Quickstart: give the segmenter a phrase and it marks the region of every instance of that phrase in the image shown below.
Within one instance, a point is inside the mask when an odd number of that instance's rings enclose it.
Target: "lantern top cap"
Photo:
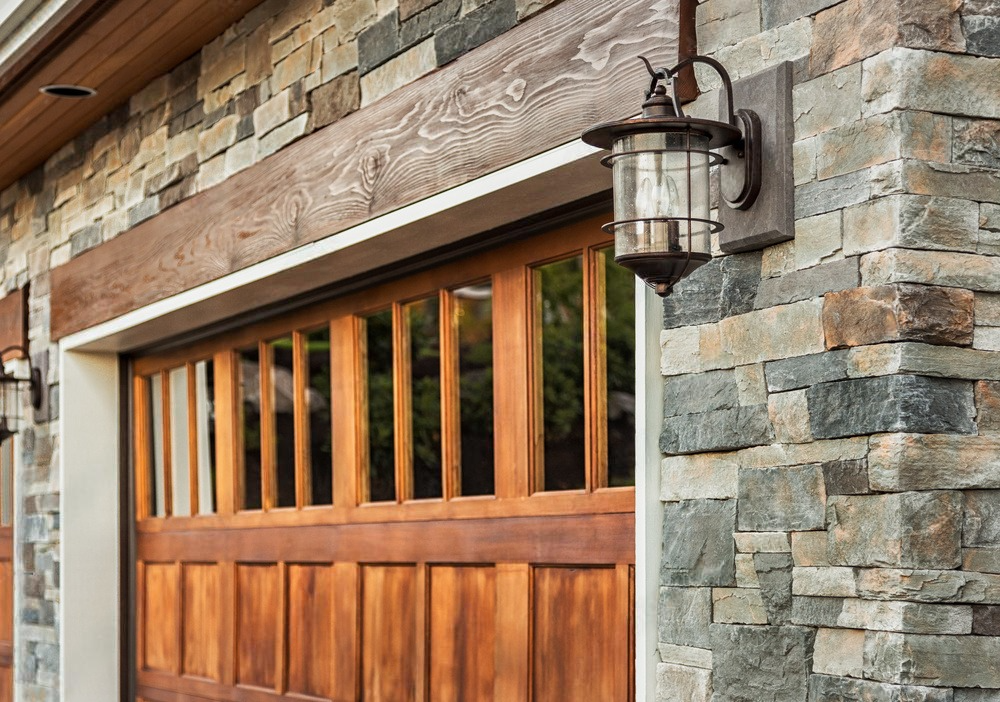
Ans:
[[[621,120],[599,124],[586,131],[582,136],[583,142],[609,151],[616,140],[629,135],[641,133],[690,132],[708,137],[710,149],[737,144],[743,137],[733,114],[731,81],[725,68],[717,61],[708,57],[695,56],[685,60],[670,69],[654,69],[645,57],[640,56],[651,77],[651,82],[639,116]],[[727,94],[730,119],[728,123],[715,120],[700,119],[686,116],[676,96],[678,74],[685,67],[695,62],[706,63],[716,70],[721,77]],[[661,81],[671,81],[670,94]]]

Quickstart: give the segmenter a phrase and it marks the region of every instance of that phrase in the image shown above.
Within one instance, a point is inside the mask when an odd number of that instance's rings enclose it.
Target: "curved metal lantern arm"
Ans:
[[[0,383],[14,383],[25,382],[29,383],[31,402],[32,407],[37,410],[41,408],[42,400],[42,383],[41,370],[32,364],[27,348],[22,345],[11,345],[0,350]],[[20,352],[27,361],[29,366],[29,376],[25,378],[19,378],[12,374],[8,375],[3,367],[7,356],[15,351]]]
[[[696,55],[683,60],[671,68],[664,68],[654,69],[649,60],[642,56],[638,56],[644,63],[651,77],[650,87],[646,94],[647,100],[652,96],[659,82],[669,80],[671,97],[676,115],[680,118],[685,117],[678,95],[677,83],[680,71],[696,63],[701,63],[709,66],[715,70],[721,78],[726,94],[728,124],[739,129],[735,112],[731,77],[721,62],[709,56]]]

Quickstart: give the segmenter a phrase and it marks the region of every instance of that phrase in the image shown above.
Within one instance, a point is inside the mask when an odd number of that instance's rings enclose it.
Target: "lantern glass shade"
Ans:
[[[616,248],[616,258],[638,254],[711,255],[711,246],[709,164],[708,137],[686,130],[675,132],[649,132],[624,135],[614,141],[612,153]]]

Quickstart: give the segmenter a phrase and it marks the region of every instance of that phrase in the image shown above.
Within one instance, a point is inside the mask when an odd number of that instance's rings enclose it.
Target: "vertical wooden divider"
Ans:
[[[276,460],[276,435],[273,386],[273,350],[270,344],[263,340],[258,343],[260,408],[262,510],[269,511],[277,505]]]
[[[199,485],[197,405],[197,384],[195,364],[189,361],[186,365],[188,415],[188,453],[190,514],[194,516],[199,514],[200,509],[199,498]]]
[[[214,354],[213,361],[215,371],[216,445],[216,491],[217,497],[216,512],[221,515],[233,514],[239,507],[242,491],[243,473],[242,466],[240,406],[241,402],[239,389],[238,359],[234,351],[228,350]]]
[[[333,619],[335,647],[332,665],[333,675],[333,700],[351,700],[360,699],[361,639],[361,609],[360,602],[361,592],[360,565],[356,563],[335,563],[333,567],[333,591],[335,595],[332,606],[334,611]]]
[[[288,567],[286,562],[280,560],[277,564],[279,582],[278,609],[278,631],[275,640],[275,649],[276,661],[275,676],[276,692],[282,694],[287,691],[288,665]]]
[[[494,698],[497,702],[528,702],[530,693],[530,662],[532,658],[531,641],[531,578],[530,565],[499,563],[496,567],[496,634]]]
[[[173,505],[172,454],[172,435],[170,417],[170,392],[169,373],[165,371],[160,371],[161,397],[161,408],[163,423],[162,427],[163,433],[163,466],[164,516],[168,517],[172,515]]]
[[[528,371],[526,376],[525,393],[528,404],[528,418],[530,430],[529,479],[531,493],[545,491],[545,482],[544,381],[542,303],[540,272],[527,266],[525,295],[527,335],[525,343]]]
[[[403,502],[413,498],[413,480],[412,415],[411,358],[409,316],[403,304],[397,302],[392,305],[393,347],[393,378],[394,400],[395,456],[396,502]]]
[[[439,297],[440,349],[442,448],[442,490],[444,499],[448,500],[461,494],[461,451],[459,346],[457,309],[454,296],[449,290],[442,290]]]
[[[140,521],[150,516],[156,508],[152,504],[150,487],[152,483],[150,452],[152,437],[150,433],[150,416],[148,380],[139,376],[134,376],[133,383],[134,425],[133,430],[133,463],[134,467],[136,520]]]
[[[224,686],[234,686],[236,682],[236,667],[237,651],[236,642],[237,630],[236,613],[239,594],[237,585],[236,568],[236,563],[231,560],[219,563],[220,571],[221,610],[219,620],[219,667],[219,679]]]
[[[586,454],[587,468],[586,484],[589,492],[607,486],[607,417],[606,342],[605,269],[603,263],[603,254],[594,248],[584,250],[584,289],[583,293],[584,317],[584,397]]]
[[[630,653],[635,648],[630,645],[634,632],[633,597],[632,598],[633,582],[632,568],[630,564],[625,563],[615,565],[615,584],[617,621],[625,623],[627,629],[619,640],[621,645],[617,646],[615,651],[607,652],[617,664],[613,666],[615,678],[614,687],[620,699],[625,700],[631,700],[629,693],[633,677],[634,661]]]
[[[135,653],[136,665],[139,670],[145,669],[146,665],[145,651],[147,616],[145,600],[146,581],[145,572],[145,563],[137,559],[135,567],[135,637]]]
[[[333,498],[335,507],[351,509],[367,497],[367,480],[362,479],[362,473],[367,470],[366,447],[367,408],[365,404],[364,396],[359,387],[364,381],[364,374],[359,366],[364,352],[364,336],[361,332],[362,321],[351,314],[333,319],[330,326],[331,350],[331,402],[333,457]]]
[[[293,335],[293,401],[295,464],[296,505],[299,509],[310,504],[312,499],[311,472],[309,464],[310,457],[309,416],[307,379],[308,371],[308,362],[306,344],[306,335],[296,330]]]
[[[175,645],[176,649],[176,658],[174,670],[175,675],[180,676],[183,672],[184,644],[184,574],[183,570],[184,566],[182,562],[178,561],[173,564],[176,586],[175,616],[177,624]]]
[[[526,393],[524,388],[529,387],[528,323],[528,279],[531,272],[522,266],[496,273],[493,278],[494,399],[495,477],[497,498],[523,497],[530,494],[529,481],[530,453],[533,449],[530,412],[530,392]]]
[[[429,697],[429,615],[430,577],[429,568],[426,563],[417,563],[415,567],[416,571],[415,596],[415,633],[414,668],[415,702],[430,702]]]

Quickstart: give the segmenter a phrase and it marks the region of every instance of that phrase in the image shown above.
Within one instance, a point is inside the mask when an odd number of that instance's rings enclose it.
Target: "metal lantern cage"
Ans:
[[[23,346],[17,345],[0,350],[0,444],[12,437],[19,431],[25,418],[26,404],[36,410],[40,410],[42,403],[42,383],[41,370],[32,366],[27,351]],[[15,353],[28,360],[29,372],[27,377],[19,377],[14,370],[8,370],[8,360],[12,360]]]
[[[641,56],[652,79],[639,117],[596,125],[581,136],[586,143],[612,152],[601,161],[613,170],[614,221],[603,227],[615,236],[615,260],[654,287],[659,295],[667,295],[676,283],[712,258],[711,235],[723,230],[722,223],[711,219],[711,168],[730,162],[715,150],[734,146],[733,159],[743,161],[736,178],[723,178],[722,195],[729,206],[745,210],[754,202],[760,187],[759,153],[756,147],[760,131],[760,119],[750,110],[734,111],[731,79],[722,64],[710,57],[694,56],[669,69],[655,69]],[[699,62],[714,68],[722,79],[727,101],[727,122],[688,117],[684,113],[677,95],[677,79],[682,68]],[[662,82],[670,80],[670,93]]]

